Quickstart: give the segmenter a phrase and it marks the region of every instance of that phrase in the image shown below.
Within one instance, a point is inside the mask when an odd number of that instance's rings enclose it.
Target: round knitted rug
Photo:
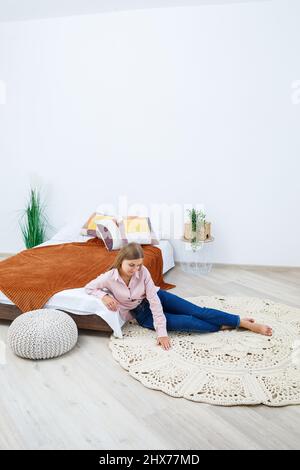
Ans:
[[[161,391],[173,397],[179,397],[194,401],[224,406],[264,404],[270,406],[300,404],[300,309],[281,304],[265,299],[240,297],[200,296],[185,298],[195,304],[222,310],[226,312],[238,314],[242,317],[253,316],[257,322],[269,324],[273,329],[273,337],[264,336],[243,329],[227,330],[211,333],[185,332],[168,332],[171,342],[171,349],[166,351],[156,344],[156,332],[138,325],[135,320],[128,322],[123,328],[123,339],[111,336],[109,346],[116,361],[146,387]]]

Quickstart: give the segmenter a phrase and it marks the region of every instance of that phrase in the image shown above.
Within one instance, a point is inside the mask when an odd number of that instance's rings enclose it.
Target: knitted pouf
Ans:
[[[14,353],[20,357],[32,359],[47,359],[59,356],[71,350],[76,344],[78,337],[78,332],[76,324],[72,318],[66,313],[58,310],[50,309],[40,309],[24,313],[19,316],[13,321],[8,330],[8,343]]]

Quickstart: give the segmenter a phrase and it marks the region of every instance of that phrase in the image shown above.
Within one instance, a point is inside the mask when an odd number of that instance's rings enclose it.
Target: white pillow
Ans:
[[[81,223],[73,222],[74,223],[69,223],[65,225],[56,233],[51,237],[51,240],[68,241],[80,242],[82,241],[84,242],[94,237],[86,236],[82,236],[80,233],[81,228],[82,224]]]

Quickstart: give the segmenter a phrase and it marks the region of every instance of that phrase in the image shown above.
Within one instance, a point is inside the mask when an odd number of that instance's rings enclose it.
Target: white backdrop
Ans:
[[[300,170],[300,57],[299,1],[278,1],[270,2],[143,10],[30,21],[0,23],[0,155],[1,159],[0,212],[0,252],[15,252],[24,248],[18,224],[19,211],[25,206],[30,183],[37,183],[43,188],[49,218],[55,231],[70,220],[83,220],[102,202],[113,203],[117,208],[120,195],[127,198],[128,203],[176,205],[203,203],[215,237],[214,262],[225,263],[300,266],[299,178]]]

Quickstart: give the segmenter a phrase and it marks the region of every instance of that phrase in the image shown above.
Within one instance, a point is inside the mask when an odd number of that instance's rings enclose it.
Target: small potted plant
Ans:
[[[210,238],[211,222],[206,222],[206,214],[201,210],[199,211],[194,208],[190,209],[187,209],[188,214],[189,218],[189,222],[185,223],[184,238],[192,242],[199,241],[204,241]]]
[[[30,193],[29,200],[27,204],[22,217],[20,221],[20,225],[25,246],[28,249],[38,245],[45,241],[46,229],[48,222],[45,213],[45,209],[43,204],[42,204],[40,195],[38,190],[31,188]]]

